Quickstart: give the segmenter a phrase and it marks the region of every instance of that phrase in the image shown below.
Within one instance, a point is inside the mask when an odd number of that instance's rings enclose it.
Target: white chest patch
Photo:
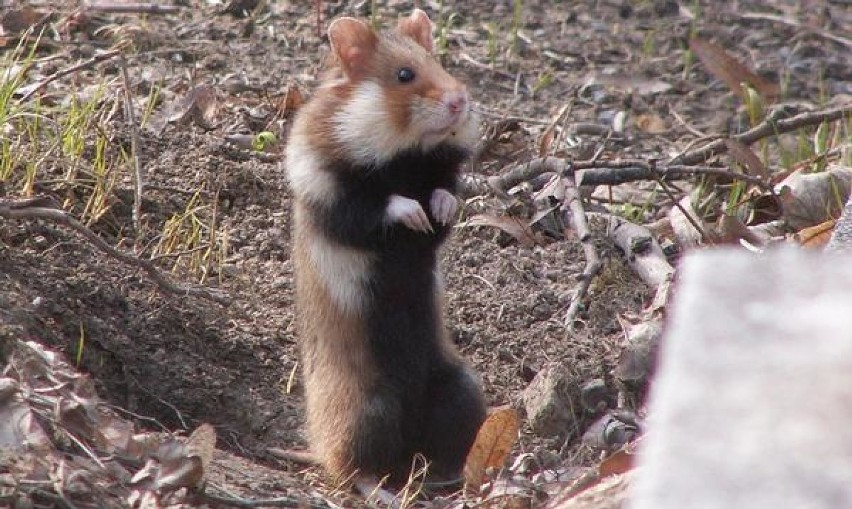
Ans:
[[[319,203],[327,203],[334,200],[337,189],[335,180],[327,171],[323,171],[321,165],[322,163],[317,156],[315,150],[308,146],[304,140],[293,137],[288,144],[287,148],[286,167],[289,183],[294,193],[310,202]]]
[[[369,302],[370,297],[368,284],[370,280],[374,258],[371,254],[337,244],[320,235],[315,235],[311,238],[309,251],[311,259],[320,279],[334,302],[339,306],[341,311],[345,313],[357,313],[365,309]]]
[[[355,161],[364,164],[381,163],[390,159],[400,151],[415,145],[419,140],[411,137],[410,133],[401,132],[388,122],[389,115],[384,106],[385,102],[383,89],[376,83],[367,81],[358,85],[349,100],[335,118],[335,127],[338,138]]]

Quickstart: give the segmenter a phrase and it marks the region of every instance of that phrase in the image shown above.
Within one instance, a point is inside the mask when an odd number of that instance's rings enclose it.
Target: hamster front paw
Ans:
[[[432,225],[427,215],[418,201],[398,195],[391,195],[385,211],[387,221],[393,223],[400,222],[410,229],[425,233],[430,233],[434,232]],[[432,206],[434,211],[434,203],[435,195],[433,192],[432,199]]]
[[[433,216],[438,223],[445,225],[453,222],[458,209],[458,200],[454,195],[445,189],[438,188],[433,191],[430,200],[430,208]]]

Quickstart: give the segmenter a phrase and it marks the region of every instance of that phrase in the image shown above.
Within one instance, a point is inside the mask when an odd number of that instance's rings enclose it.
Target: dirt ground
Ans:
[[[143,222],[148,227],[141,239],[130,238],[132,187],[129,177],[120,183],[111,209],[93,228],[111,244],[137,250],[156,242],[163,223],[200,191],[208,221],[214,204],[219,231],[227,238],[227,257],[211,269],[205,284],[219,288],[232,298],[230,306],[162,293],[146,275],[104,255],[68,229],[44,221],[0,221],[0,328],[22,327],[23,337],[47,344],[75,360],[84,337],[79,367],[95,379],[101,397],[148,429],[191,430],[204,421],[216,426],[220,442],[212,479],[236,493],[255,498],[328,491],[318,470],[274,459],[267,448],[303,448],[303,401],[293,324],[293,278],[290,260],[290,196],[278,153],[260,154],[229,145],[225,135],[270,130],[285,140],[289,119],[273,114],[284,90],[292,84],[309,94],[328,46],[318,35],[313,2],[272,2],[252,19],[219,13],[223,7],[190,1],[174,15],[100,14],[87,22],[94,26],[126,27],[138,53],[128,60],[128,73],[142,99],[154,83],[164,88],[158,115],[195,84],[205,83],[217,90],[219,109],[212,126],[168,125],[160,132],[142,129],[138,155],[147,175]],[[683,150],[701,132],[710,135],[742,130],[745,116],[732,94],[695,62],[684,71],[686,39],[692,31],[719,44],[762,75],[785,84],[787,102],[811,102],[852,93],[848,50],[800,27],[745,17],[745,13],[788,14],[806,26],[851,27],[848,2],[755,1],[721,2],[607,1],[554,2],[527,0],[522,3],[517,52],[507,52],[512,30],[512,1],[442,2],[444,19],[451,19],[444,64],[453,74],[466,80],[482,114],[490,142],[472,171],[488,176],[535,156],[541,132],[562,107],[569,106],[569,122],[610,125],[618,112],[656,116],[665,122],[660,132],[649,132],[630,122],[624,136],[574,134],[561,151],[569,154],[601,148],[609,156],[663,159]],[[641,282],[629,272],[622,255],[601,235],[597,241],[606,267],[592,286],[581,320],[571,332],[562,323],[584,261],[577,238],[541,239],[536,246],[523,246],[495,228],[461,224],[447,245],[442,262],[447,281],[449,327],[462,352],[482,375],[489,404],[520,406],[521,391],[546,363],[566,365],[579,381],[610,378],[623,338],[616,316],[641,310],[649,297]],[[564,449],[562,437],[539,437],[526,426],[514,453],[538,450],[562,451],[564,464],[587,461],[575,437]],[[71,44],[61,47],[60,69],[111,42],[87,28],[70,34]],[[323,23],[341,14],[368,16],[370,2],[325,2],[322,11]],[[505,214],[505,202],[486,196],[466,202],[465,219],[478,213]],[[410,10],[412,2],[378,2],[379,20],[386,25]],[[119,76],[120,67],[109,61],[86,72],[89,79]],[[181,266],[171,275],[180,282],[197,282],[198,275]],[[122,120],[113,120],[117,142],[128,143]],[[439,2],[419,2],[434,18]],[[36,189],[50,195],[55,191],[45,182]],[[60,176],[64,170],[59,160],[51,171]],[[0,195],[15,195],[11,188],[0,188]],[[666,84],[652,93],[646,87]],[[227,86],[236,80],[248,87]]]

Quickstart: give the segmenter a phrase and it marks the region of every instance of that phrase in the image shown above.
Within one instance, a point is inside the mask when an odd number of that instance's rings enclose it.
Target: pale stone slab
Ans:
[[[772,508],[819,509],[852,507],[852,257],[788,250],[755,255],[738,250],[704,250],[685,259],[671,321],[662,345],[660,366],[651,393],[649,422],[629,508],[633,509],[707,509]]]
[[[852,198],[846,204],[842,213],[841,217],[837,223],[833,232],[829,243],[825,251],[846,252],[852,252]]]

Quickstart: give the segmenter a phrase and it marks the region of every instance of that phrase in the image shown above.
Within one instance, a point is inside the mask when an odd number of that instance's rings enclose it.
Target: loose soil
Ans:
[[[142,130],[138,155],[147,175],[142,238],[134,238],[131,219],[132,180],[120,182],[111,211],[92,227],[112,245],[140,250],[155,243],[166,219],[184,210],[197,191],[208,222],[215,212],[219,231],[227,237],[228,255],[222,263],[211,267],[203,284],[218,287],[232,298],[231,306],[162,293],[147,276],[107,256],[64,227],[41,221],[0,221],[0,328],[21,328],[24,338],[46,343],[74,360],[95,379],[101,397],[148,429],[191,430],[204,421],[216,425],[220,448],[212,480],[243,496],[261,498],[285,494],[331,493],[318,470],[274,459],[267,448],[303,448],[303,400],[293,323],[293,277],[290,259],[290,197],[279,153],[261,154],[229,145],[225,135],[272,130],[284,141],[290,118],[274,114],[284,91],[291,85],[310,93],[328,46],[318,35],[313,2],[273,2],[253,19],[218,13],[220,8],[197,2],[167,16],[110,14],[87,20],[92,28],[109,24],[126,29],[139,53],[128,60],[128,73],[141,102],[155,83],[164,87],[158,115],[198,83],[215,88],[219,107],[213,126],[167,124],[161,132]],[[561,108],[570,106],[568,121],[610,125],[620,111],[663,118],[664,130],[652,134],[631,123],[621,137],[577,135],[565,140],[564,153],[579,154],[603,147],[607,156],[665,158],[685,148],[700,133],[717,134],[741,129],[747,121],[737,99],[697,63],[684,72],[686,39],[692,30],[721,45],[758,73],[786,84],[788,101],[813,101],[852,93],[848,49],[793,26],[741,17],[744,12],[789,13],[805,26],[850,27],[850,8],[846,2],[813,2],[820,8],[798,12],[799,1],[739,1],[736,13],[724,2],[680,2],[591,1],[557,2],[526,0],[523,4],[516,52],[508,52],[512,23],[512,1],[444,2],[444,19],[452,18],[444,64],[455,75],[466,79],[486,121],[488,146],[472,171],[488,176],[535,156],[540,134]],[[565,364],[580,382],[603,378],[609,385],[622,338],[616,315],[641,311],[648,296],[643,284],[630,273],[621,254],[597,231],[605,268],[593,285],[579,322],[570,332],[562,322],[584,263],[582,249],[573,235],[525,246],[492,227],[465,226],[463,221],[445,248],[442,264],[447,281],[447,322],[459,348],[481,374],[490,405],[519,405],[521,391],[545,363]],[[515,453],[537,450],[560,452],[565,466],[589,461],[574,435],[564,448],[564,437],[541,437],[525,427]],[[57,70],[111,42],[90,28],[70,34],[75,44],[44,52],[62,54]],[[367,16],[370,2],[323,2],[322,22],[339,15]],[[505,203],[487,195],[467,202],[463,220],[479,213],[506,214]],[[120,76],[120,67],[110,61],[67,81],[80,84]],[[379,2],[379,21],[386,25],[411,10],[410,2]],[[127,144],[131,135],[121,119],[107,125],[117,144]],[[197,283],[201,275],[180,264],[170,276],[184,284]],[[672,86],[656,94],[639,88],[658,81]],[[52,172],[39,178],[46,181],[65,172],[59,160]],[[64,199],[45,183],[36,190]],[[248,84],[250,91],[226,86],[235,80]],[[421,2],[433,16],[438,2]],[[158,262],[165,271],[172,268],[168,259]]]

